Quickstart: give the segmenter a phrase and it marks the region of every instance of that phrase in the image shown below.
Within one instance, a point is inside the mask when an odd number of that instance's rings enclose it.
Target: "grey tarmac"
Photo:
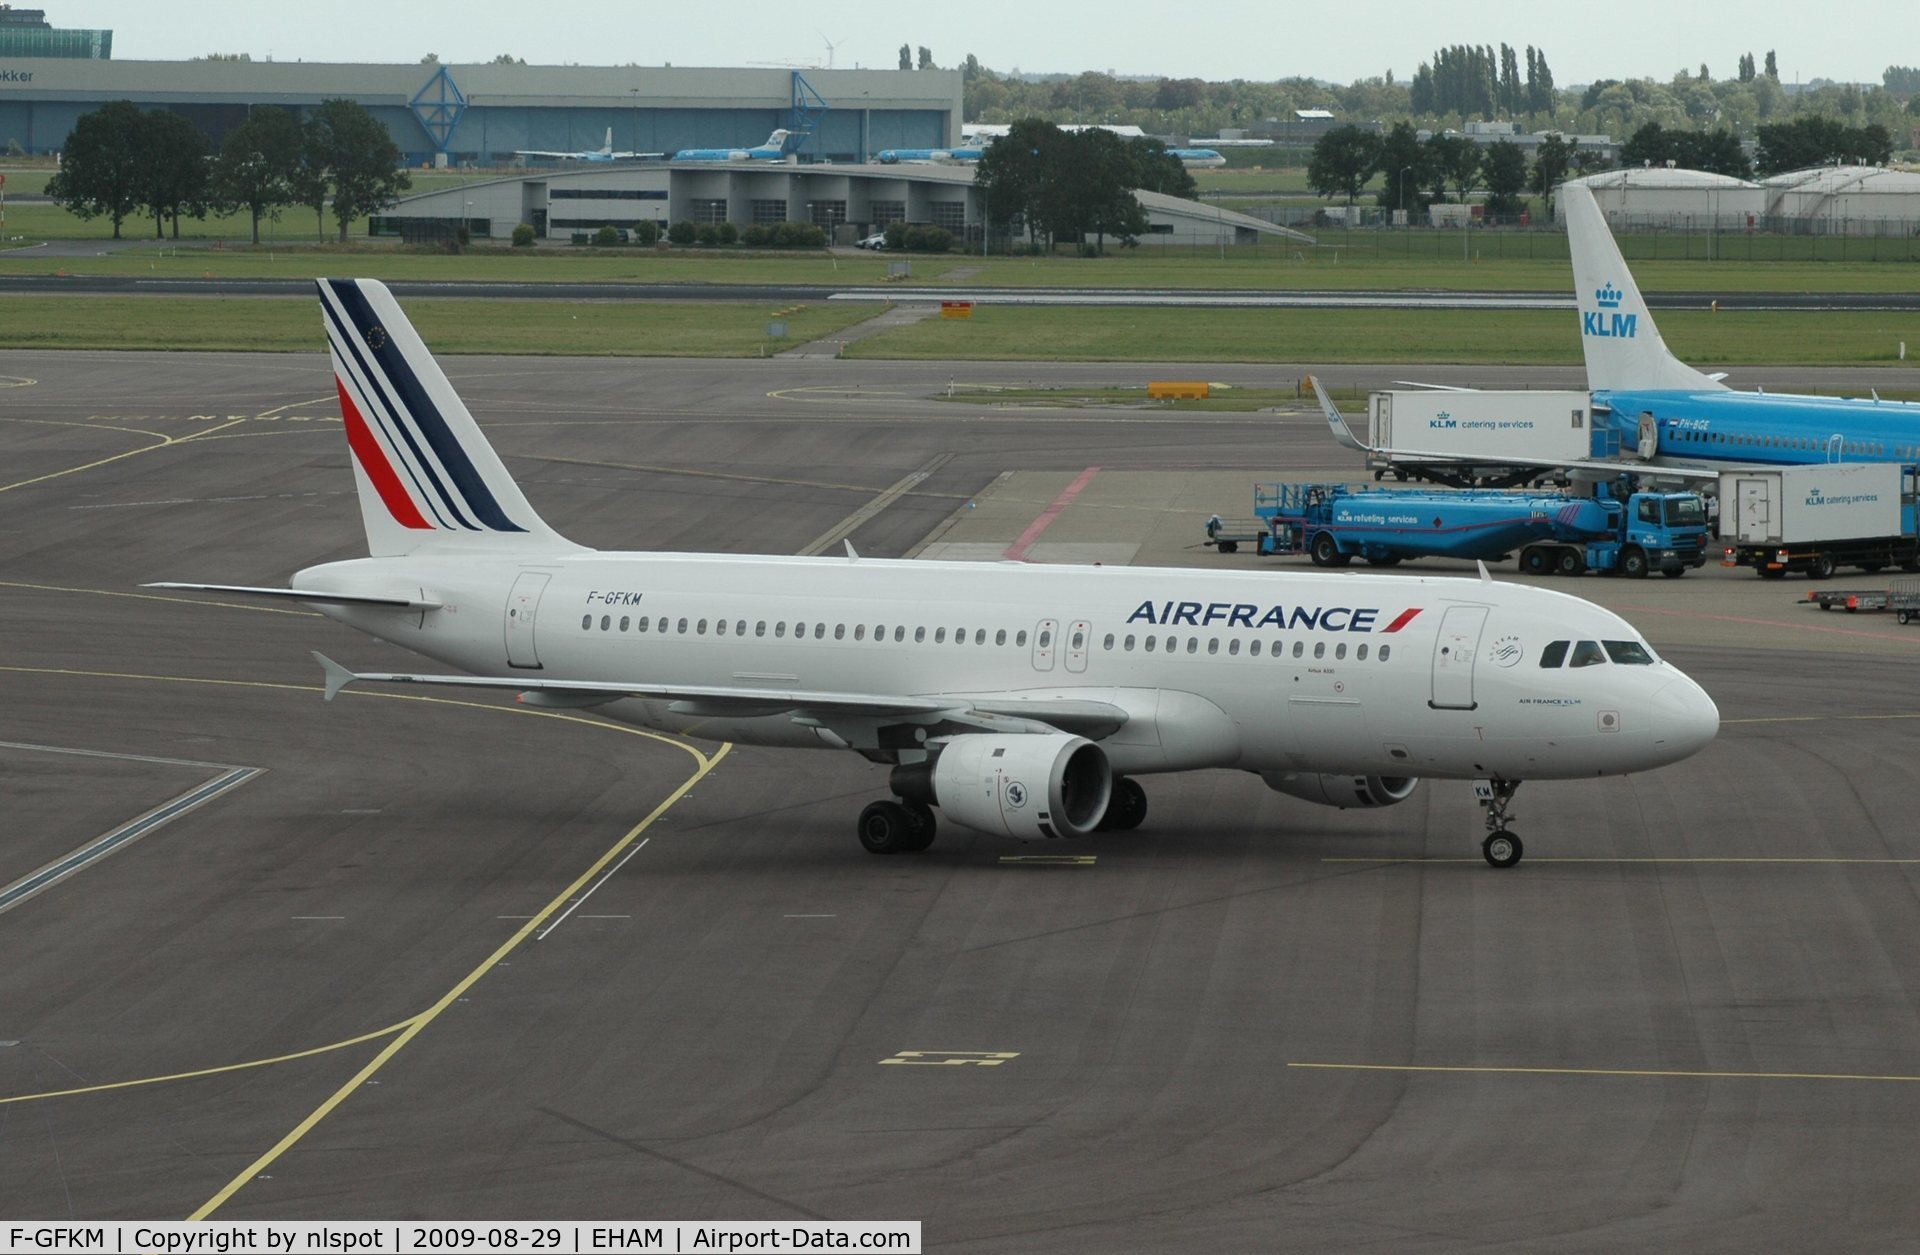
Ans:
[[[1794,605],[1804,581],[1771,587],[1716,567],[1673,582],[1576,581],[1566,587],[1619,607],[1717,698],[1726,724],[1716,744],[1686,764],[1633,778],[1527,786],[1515,803],[1528,861],[1506,874],[1483,865],[1470,789],[1442,781],[1382,813],[1313,809],[1230,772],[1150,779],[1147,826],[1071,846],[1093,863],[1005,862],[1050,853],[948,828],[925,856],[877,859],[858,850],[851,820],[885,778],[859,759],[685,746],[510,702],[353,693],[324,705],[309,649],[367,668],[406,667],[408,656],[301,611],[140,590],[155,578],[267,584],[361,546],[346,453],[321,356],[0,353],[0,397],[0,741],[264,768],[263,774],[1,915],[0,1217],[281,1218],[921,1218],[929,1250],[1672,1248],[1723,1250],[1901,1247],[1911,1242],[1920,1103],[1920,850],[1913,823],[1920,714],[1908,665],[1920,631]],[[538,507],[561,530],[595,546],[795,552],[930,464],[932,472],[857,524],[862,554],[900,555],[925,543],[1008,545],[1088,466],[1103,469],[1035,546],[1123,545],[1137,562],[1246,563],[1194,547],[1210,499],[1260,478],[1355,475],[1316,417],[1003,408],[929,398],[955,383],[1145,379],[1160,367],[459,359],[448,370]],[[5,750],[0,880],[9,880],[197,783],[188,769]],[[1293,368],[1204,368],[1206,377],[1272,381]],[[1366,367],[1353,384],[1436,374]]]

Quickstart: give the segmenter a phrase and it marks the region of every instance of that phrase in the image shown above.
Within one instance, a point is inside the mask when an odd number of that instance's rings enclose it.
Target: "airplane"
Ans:
[[[515,150],[514,155],[520,157],[554,160],[573,160],[596,163],[631,160],[658,160],[665,154],[657,152],[647,153],[627,151],[615,152],[612,147],[613,127],[607,127],[605,143],[601,149],[567,152],[536,150]]]
[[[806,134],[776,128],[762,145],[750,148],[693,148],[680,150],[671,155],[673,161],[704,162],[740,162],[760,160],[769,161],[781,160],[794,151],[806,138]]]
[[[532,708],[591,709],[611,719],[705,740],[853,753],[887,769],[891,797],[868,804],[855,827],[862,846],[876,855],[923,851],[934,838],[936,805],[950,823],[1014,839],[1063,838],[1140,825],[1148,807],[1138,776],[1211,768],[1253,772],[1279,793],[1340,808],[1402,803],[1424,776],[1474,781],[1486,828],[1482,857],[1501,868],[1522,858],[1508,808],[1520,781],[1622,775],[1681,761],[1715,737],[1719,713],[1709,696],[1614,613],[1562,592],[1479,579],[892,560],[804,557],[594,551],[565,539],[537,515],[384,284],[361,279],[319,281],[320,299],[369,556],[305,567],[283,588],[171,582],[151,586],[310,603],[330,618],[457,670],[356,673],[317,653],[329,702],[350,684],[385,683],[512,692]]]
[[[1189,168],[1211,168],[1225,166],[1226,160],[1217,150],[1210,148],[1168,148],[1167,153],[1181,161],[1183,165]]]
[[[1575,477],[1632,474],[1648,479],[1715,484],[1724,470],[1763,466],[1872,461],[1920,463],[1920,403],[1866,398],[1840,398],[1729,389],[1722,375],[1708,375],[1682,362],[1669,350],[1589,188],[1573,182],[1559,189],[1566,207],[1580,330],[1595,429],[1617,431],[1623,456],[1557,462],[1490,452],[1486,462],[1573,472]],[[1324,392],[1315,387],[1335,441],[1370,455],[1380,452],[1357,440]],[[1443,459],[1458,455],[1396,448],[1397,455]]]
[[[893,149],[881,150],[875,157],[880,164],[967,164],[979,162],[984,148],[962,146],[949,149]]]

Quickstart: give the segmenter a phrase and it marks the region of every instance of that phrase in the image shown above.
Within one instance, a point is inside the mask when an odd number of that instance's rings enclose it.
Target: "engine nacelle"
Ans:
[[[1317,804],[1342,808],[1372,808],[1394,805],[1407,799],[1420,783],[1416,777],[1377,777],[1331,774],[1299,773],[1274,771],[1260,774],[1270,789]]]
[[[1112,774],[1105,753],[1096,744],[1074,735],[966,734],[948,740],[933,763],[931,778],[935,800],[951,821],[979,830],[1023,839],[1085,836],[1093,831],[1104,816],[1111,796]]]

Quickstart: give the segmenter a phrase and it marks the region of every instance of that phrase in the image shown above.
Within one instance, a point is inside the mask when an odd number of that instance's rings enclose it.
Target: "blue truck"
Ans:
[[[1381,567],[1421,556],[1493,561],[1517,554],[1524,573],[1576,575],[1588,570],[1640,578],[1656,570],[1672,578],[1704,565],[1710,530],[1703,498],[1696,494],[1633,491],[1627,483],[1601,482],[1590,495],[1522,490],[1451,490],[1395,487],[1354,489],[1342,484],[1284,483],[1255,486],[1256,539],[1261,553],[1307,553],[1316,565],[1339,568],[1357,557]],[[1210,543],[1225,548],[1213,535],[1226,533],[1210,525]]]

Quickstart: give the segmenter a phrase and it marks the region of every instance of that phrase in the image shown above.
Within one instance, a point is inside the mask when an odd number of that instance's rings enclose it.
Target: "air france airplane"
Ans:
[[[1475,579],[877,560],[856,556],[812,558],[592,551],[562,538],[537,515],[383,284],[329,279],[318,285],[369,556],[306,568],[285,589],[173,583],[157,585],[309,602],[337,621],[456,669],[448,672],[356,673],[320,656],[329,700],[350,683],[378,682],[504,690],[535,706],[594,709],[613,719],[707,740],[854,753],[889,769],[890,798],[867,805],[856,826],[861,844],[877,855],[924,850],[935,835],[934,806],[953,824],[1012,838],[1062,838],[1139,825],[1147,811],[1139,776],[1208,768],[1243,769],[1297,799],[1341,808],[1404,802],[1423,776],[1474,781],[1485,812],[1484,858],[1502,868],[1522,857],[1507,808],[1520,781],[1621,775],[1673,763],[1699,751],[1718,731],[1715,703],[1614,613],[1560,592]]]

